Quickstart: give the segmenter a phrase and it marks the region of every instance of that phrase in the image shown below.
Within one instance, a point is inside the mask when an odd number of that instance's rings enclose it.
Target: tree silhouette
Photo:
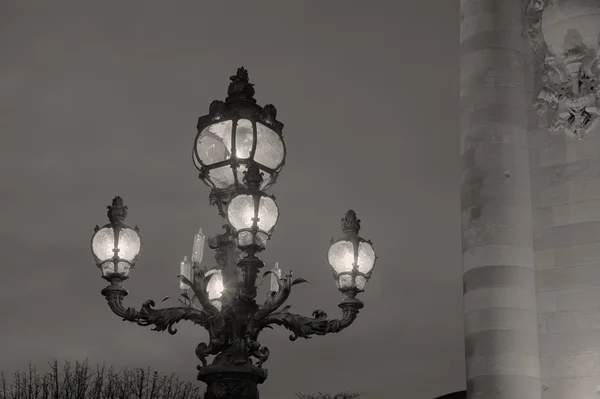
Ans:
[[[57,359],[50,363],[50,371],[41,375],[31,364],[27,372],[15,372],[11,382],[7,381],[4,373],[0,371],[0,399],[181,399],[202,398],[202,391],[200,387],[190,382],[184,382],[174,375],[161,375],[150,368],[125,369],[118,373],[111,367],[107,369],[104,365],[97,366],[93,369],[88,366],[87,360],[83,362],[76,362],[74,368],[70,362],[65,362],[60,372]]]

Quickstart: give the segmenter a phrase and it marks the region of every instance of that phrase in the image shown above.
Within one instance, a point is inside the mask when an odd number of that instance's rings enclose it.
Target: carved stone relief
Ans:
[[[600,93],[598,86],[600,71],[598,63],[600,51],[600,0],[531,0],[526,10],[526,23],[529,40],[534,51],[543,61],[540,77],[541,88],[538,93],[535,105],[539,114],[548,114],[552,119],[550,126],[550,131],[563,131],[569,139],[583,139],[598,121],[600,114],[597,107],[597,103]]]

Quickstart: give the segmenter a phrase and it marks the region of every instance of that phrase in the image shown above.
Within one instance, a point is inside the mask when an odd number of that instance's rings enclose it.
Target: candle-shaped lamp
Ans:
[[[191,281],[191,264],[187,256],[184,256],[184,259],[181,261],[180,266],[180,275],[186,278]],[[186,290],[191,287],[189,287],[181,278],[180,283],[180,289],[182,290]]]
[[[194,238],[192,256],[192,265],[198,265],[202,262],[205,240],[205,236],[202,231],[201,227],[198,232],[195,234]]]
[[[278,280],[281,279],[281,270],[278,265],[278,262],[275,262],[275,264],[272,270],[270,286],[270,292],[278,292],[279,289]]]

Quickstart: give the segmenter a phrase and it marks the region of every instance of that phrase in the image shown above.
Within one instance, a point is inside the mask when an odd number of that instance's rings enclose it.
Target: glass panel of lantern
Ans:
[[[275,173],[279,172],[283,167],[285,155],[285,145],[280,135],[276,132],[260,122],[256,122],[254,126],[249,119],[238,119],[236,128],[235,159],[242,161],[237,167],[237,176],[238,182],[242,182],[243,174],[247,169],[246,160],[255,160],[265,175],[261,188],[271,184]],[[194,160],[196,167],[200,170],[203,166],[209,168],[207,179],[218,189],[231,187],[235,182],[232,166],[234,162],[232,158],[232,119],[212,124],[202,130],[197,139]],[[219,166],[215,165],[229,160],[232,161]],[[256,139],[256,147],[253,154],[252,150]]]

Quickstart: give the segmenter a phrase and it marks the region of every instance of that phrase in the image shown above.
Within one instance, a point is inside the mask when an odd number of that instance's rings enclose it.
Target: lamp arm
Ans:
[[[199,324],[208,330],[212,329],[212,321],[210,316],[207,312],[191,307],[179,307],[160,309],[152,309],[155,305],[154,301],[150,300],[143,303],[140,311],[130,307],[126,308],[123,304],[123,298],[129,293],[120,285],[120,281],[112,281],[111,285],[102,290],[102,294],[106,297],[109,306],[114,313],[123,318],[124,321],[134,322],[142,326],[154,325],[153,331],[163,331],[167,330],[170,334],[174,334],[178,331],[172,326],[181,320],[190,320],[195,324]]]
[[[270,325],[274,324],[282,326],[289,330],[294,334],[289,337],[292,342],[300,337],[307,339],[314,335],[325,335],[331,333],[336,333],[346,328],[353,323],[363,305],[357,298],[347,298],[338,305],[342,310],[342,318],[328,320],[325,312],[321,310],[315,310],[312,318],[290,313],[288,310],[291,306],[286,306],[279,312],[273,313],[267,316],[261,323],[261,328],[270,328]]]
[[[125,321],[135,322],[138,314],[137,310],[131,307],[125,308],[123,304],[123,298],[128,295],[128,292],[120,285],[120,281],[111,281],[111,285],[108,286],[101,291],[101,293],[106,299],[111,310]]]

